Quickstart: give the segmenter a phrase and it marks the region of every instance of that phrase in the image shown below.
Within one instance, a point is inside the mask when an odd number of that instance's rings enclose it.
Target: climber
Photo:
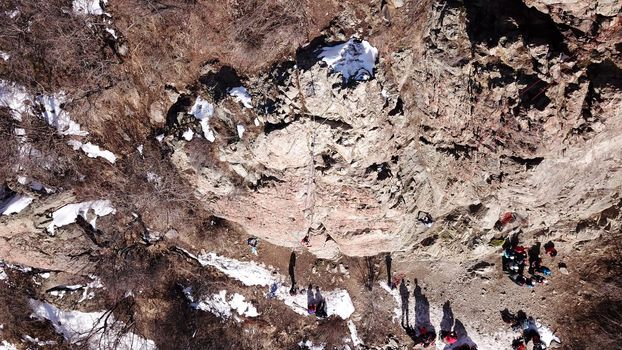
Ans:
[[[553,242],[551,240],[544,245],[545,251],[545,253],[551,256],[551,257],[555,257],[557,255],[557,251]]]
[[[431,330],[433,331],[428,330],[425,326],[420,326],[419,328],[418,326],[419,334],[419,338],[418,336],[419,343],[420,343],[424,346],[422,347],[427,347],[431,345],[434,345],[436,337],[435,331]]]
[[[306,247],[310,247],[311,245],[309,239],[309,235],[306,235],[301,241],[301,245],[302,245]]]
[[[515,350],[526,350],[526,346],[524,342],[522,337],[520,338],[514,339],[512,343],[512,349]]]
[[[251,248],[251,252],[256,255],[258,255],[257,251],[258,243],[259,243],[257,238],[255,237],[250,237],[249,239],[248,237],[247,243]]]
[[[315,295],[311,284],[310,283],[307,289],[307,303],[308,307],[307,308],[309,314],[315,314],[317,309],[316,301],[315,299]]]
[[[427,227],[430,228],[434,222],[432,217],[428,212],[420,211],[419,211],[417,215],[417,220],[422,223]]]
[[[326,301],[322,298],[318,303],[316,307],[315,315],[320,318],[324,318],[328,316],[327,314],[326,305]]]
[[[527,281],[523,275],[518,273],[516,273],[511,275],[510,274],[510,279],[515,283],[520,286],[524,286]]]
[[[442,339],[444,343],[451,345],[457,342],[458,338],[455,332],[456,331],[441,331],[441,339]]]
[[[540,266],[539,268],[535,269],[535,272],[541,273],[545,276],[549,276],[551,275],[551,271],[548,267],[544,266]]]
[[[516,214],[513,212],[504,212],[500,217],[494,225],[494,228],[498,231],[502,231],[503,227],[508,224],[514,222],[517,218]]]
[[[276,297],[276,293],[278,289],[278,284],[276,283],[272,283],[270,289],[270,290],[267,295],[267,298],[270,299],[274,298]]]
[[[397,288],[400,284],[403,278],[404,278],[404,274],[400,274],[402,273],[394,275],[390,287],[392,290]]]

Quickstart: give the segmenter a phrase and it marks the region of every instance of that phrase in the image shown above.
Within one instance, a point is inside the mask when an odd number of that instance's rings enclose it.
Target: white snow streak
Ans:
[[[245,127],[242,125],[237,125],[237,132],[240,139],[242,138],[245,131]]]
[[[93,228],[96,228],[96,218],[116,213],[116,211],[112,206],[110,200],[97,200],[85,202],[65,205],[65,206],[57,210],[52,214],[53,220],[47,227],[47,231],[53,235],[55,228],[64,226],[75,222],[78,216],[81,216],[90,223]],[[88,217],[92,217],[90,221]]]
[[[229,91],[229,95],[233,97],[236,101],[241,103],[243,104],[245,108],[253,108],[252,103],[252,99],[250,94],[245,87],[241,86],[239,87],[231,88]]]
[[[19,194],[15,194],[0,204],[0,213],[3,215],[8,215],[21,212],[24,209],[35,199],[29,196]]]
[[[108,150],[103,149],[96,145],[89,142],[85,144],[79,141],[75,140],[71,140],[67,143],[72,146],[75,151],[81,149],[88,157],[92,158],[96,158],[100,157],[106,159],[109,163],[114,164],[117,158],[115,154]]]
[[[79,124],[71,120],[67,112],[63,111],[60,105],[65,101],[65,96],[62,92],[55,95],[45,95],[37,96],[36,101],[42,106],[44,110],[42,115],[44,119],[48,124],[57,129],[60,135],[69,135],[84,136],[88,135],[88,132],[81,130]]]
[[[355,348],[364,343],[362,341],[358,336],[357,329],[352,320],[349,320],[347,323],[350,333],[353,345]]]
[[[198,96],[192,108],[191,109],[190,114],[194,116],[199,120],[203,131],[204,136],[209,142],[214,142],[215,138],[213,131],[209,128],[209,120],[212,115],[214,111],[214,107],[212,104]]]

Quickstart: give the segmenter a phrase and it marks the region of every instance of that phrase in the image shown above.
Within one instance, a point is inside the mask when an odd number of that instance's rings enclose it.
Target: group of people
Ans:
[[[540,243],[536,243],[535,245],[528,249],[518,243],[518,239],[510,239],[505,242],[503,247],[502,264],[504,273],[508,274],[511,280],[520,286],[534,287],[537,283],[542,284],[548,283],[546,276],[551,276],[551,270],[542,264],[542,259],[540,256]],[[554,243],[550,241],[545,244],[545,250],[551,257],[555,257],[557,253],[554,247]],[[525,275],[525,268],[527,268],[528,276]]]

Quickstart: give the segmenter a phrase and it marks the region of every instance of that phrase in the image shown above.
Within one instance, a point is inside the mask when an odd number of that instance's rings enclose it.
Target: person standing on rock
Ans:
[[[307,309],[309,314],[315,314],[316,312],[317,307],[312,285],[310,283],[307,289],[307,303],[308,307]]]

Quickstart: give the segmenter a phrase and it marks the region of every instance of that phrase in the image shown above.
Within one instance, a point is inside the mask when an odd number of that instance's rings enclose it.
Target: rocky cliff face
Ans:
[[[409,250],[428,235],[449,236],[443,244],[466,243],[485,246],[495,234],[492,227],[502,211],[515,210],[527,218],[526,232],[549,231],[554,238],[572,232],[573,239],[581,240],[592,234],[575,228],[579,222],[593,218],[619,203],[620,174],[618,164],[620,79],[615,46],[619,25],[614,4],[599,5],[592,9],[570,7],[564,10],[581,18],[600,16],[590,33],[593,48],[580,45],[580,19],[571,22],[578,28],[559,25],[536,5],[511,1],[493,4],[452,2],[433,4],[421,40],[380,56],[372,80],[348,83],[319,57],[323,47],[349,38],[330,33],[299,51],[296,61],[279,62],[270,72],[244,81],[254,97],[255,109],[231,111],[216,104],[216,115],[224,122],[246,125],[247,130],[241,138],[232,136],[213,151],[222,169],[188,165],[193,155],[178,146],[173,158],[189,181],[196,184],[199,198],[209,198],[205,207],[242,226],[248,232],[280,245],[295,246],[308,233],[313,241],[311,250],[321,257],[334,258],[340,255],[372,255],[380,252]],[[427,232],[416,222],[417,211],[428,211],[441,223]],[[199,84],[197,95],[207,92],[208,98],[218,99],[209,84]],[[450,257],[456,253],[451,249],[444,249]]]
[[[489,319],[498,318],[498,309],[518,305],[533,313],[553,312],[548,319],[572,348],[591,348],[572,332],[583,319],[599,318],[599,308],[577,306],[577,317],[568,319],[562,307],[578,294],[588,306],[615,300],[617,266],[608,246],[620,237],[622,117],[622,3],[616,1],[483,0],[342,2],[236,1],[217,2],[187,1],[58,1],[37,5],[15,0],[0,7],[7,23],[0,37],[0,108],[5,139],[3,177],[0,259],[8,264],[31,267],[30,274],[53,273],[51,280],[28,282],[22,271],[8,274],[14,290],[4,298],[20,300],[16,307],[29,307],[28,299],[48,299],[53,288],[81,283],[89,274],[103,275],[106,297],[88,299],[87,309],[106,308],[123,324],[138,324],[135,330],[162,348],[173,348],[171,339],[159,338],[155,322],[164,318],[182,342],[197,329],[175,329],[175,321],[187,306],[188,286],[210,281],[199,293],[217,295],[216,285],[251,296],[239,283],[245,281],[222,267],[223,275],[184,266],[191,262],[205,267],[200,250],[243,259],[255,259],[285,270],[290,252],[297,252],[314,271],[303,273],[302,281],[345,290],[353,296],[361,341],[345,321],[335,328],[355,334],[349,347],[383,347],[389,334],[404,333],[401,341],[391,339],[389,347],[407,346],[407,334],[392,322],[391,295],[381,306],[367,301],[381,299],[371,287],[382,269],[379,254],[391,254],[397,271],[426,277],[433,304],[448,298],[464,314],[482,349],[507,340]],[[526,242],[555,240],[565,264],[572,262],[577,273],[554,281],[538,298],[560,293],[550,306],[533,304],[533,295],[520,289],[508,302],[508,279],[491,267],[498,263],[499,242],[517,233]],[[300,320],[286,324],[254,298],[265,318],[241,323],[264,335],[265,348],[295,346],[294,338],[321,335],[327,324],[309,326]],[[255,258],[237,245],[251,235],[266,243],[266,252]],[[3,316],[0,322],[10,324],[7,339],[23,339],[23,321]],[[367,270],[365,287],[346,276],[345,268]],[[513,211],[517,220],[504,227],[494,227],[502,214]],[[376,317],[386,323],[370,324],[363,311],[386,309]],[[341,335],[321,339],[329,347],[342,348]],[[48,336],[59,330],[41,322],[35,331]],[[193,346],[225,346],[208,336]],[[471,307],[480,294],[489,298],[479,311]],[[231,322],[223,333],[240,335],[241,329]],[[219,321],[202,318],[199,324],[211,330]],[[610,333],[591,344],[611,345]],[[426,224],[417,219],[428,212],[434,222]],[[589,280],[590,262],[600,267]],[[254,289],[252,297],[263,299],[263,292]],[[55,301],[70,308],[71,301]],[[316,271],[326,263],[326,274]],[[124,314],[115,309],[122,302]],[[605,319],[619,320],[619,313]]]

